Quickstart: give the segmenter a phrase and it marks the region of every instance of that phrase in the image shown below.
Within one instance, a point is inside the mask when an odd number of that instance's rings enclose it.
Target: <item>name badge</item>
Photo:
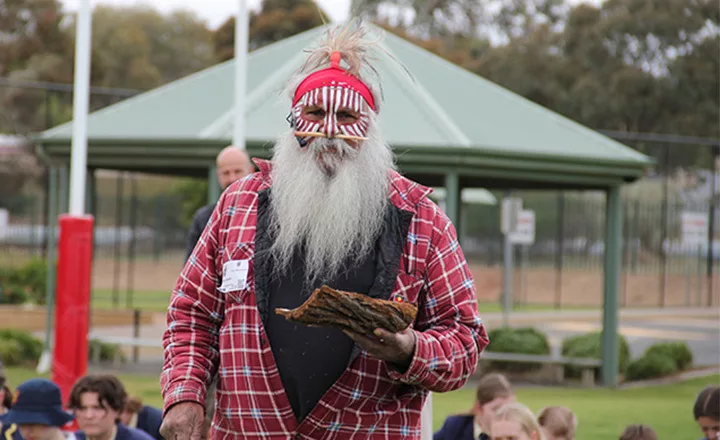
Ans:
[[[246,288],[249,265],[249,260],[231,260],[223,264],[222,279],[222,283],[219,289],[222,293],[228,293],[226,292],[241,290]]]

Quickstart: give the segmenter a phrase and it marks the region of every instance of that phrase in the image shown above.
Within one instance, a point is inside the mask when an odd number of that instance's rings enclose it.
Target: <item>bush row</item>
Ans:
[[[42,354],[43,346],[43,342],[28,332],[17,330],[0,330],[0,360],[2,365],[7,366],[34,366]],[[89,340],[89,355],[92,355],[95,349],[99,350],[98,360],[103,361],[109,361],[115,359],[115,355],[124,363],[125,357],[118,345],[104,343],[97,340]]]
[[[654,378],[663,376],[687,369],[692,366],[692,352],[684,342],[668,343],[659,343],[649,347],[641,357],[631,361],[629,344],[623,336],[619,334],[619,372],[628,380],[637,380]],[[541,355],[550,355],[550,345],[546,334],[534,328],[498,328],[488,332],[490,343],[486,350],[490,352]],[[602,332],[594,332],[566,338],[562,345],[562,356],[570,358],[585,358],[602,359]],[[494,361],[489,364],[490,369],[516,373],[528,372],[542,368],[541,364],[502,362]],[[565,377],[576,378],[580,376],[581,368],[565,366]],[[595,368],[596,380],[600,375],[600,368]]]
[[[685,342],[667,343],[655,344],[647,348],[641,357],[631,362],[628,367],[626,377],[629,380],[636,380],[656,378],[673,374],[680,371],[686,370],[692,366],[693,358],[692,352]]]

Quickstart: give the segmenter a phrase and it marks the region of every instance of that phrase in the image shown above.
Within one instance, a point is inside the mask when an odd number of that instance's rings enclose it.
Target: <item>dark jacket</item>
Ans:
[[[192,253],[214,210],[215,205],[214,203],[205,206],[197,210],[194,215],[193,218],[188,235],[186,254],[185,262],[187,261]]]
[[[162,422],[162,411],[156,408],[148,406],[143,406],[137,416],[137,424],[136,428],[147,433],[157,440],[163,440],[163,438],[160,434],[159,430]]]
[[[445,421],[439,431],[435,432],[432,440],[479,440],[473,438],[474,418],[472,415],[456,415],[452,416],[449,416]],[[489,440],[490,438],[484,433],[480,435],[480,440]]]
[[[146,433],[138,429],[128,427],[120,423],[117,426],[117,432],[114,440],[153,440],[153,437]],[[83,431],[76,431],[75,434],[77,440],[87,440],[87,439]]]
[[[17,425],[13,424],[3,424],[0,430],[0,440],[23,440],[22,436],[21,436]]]

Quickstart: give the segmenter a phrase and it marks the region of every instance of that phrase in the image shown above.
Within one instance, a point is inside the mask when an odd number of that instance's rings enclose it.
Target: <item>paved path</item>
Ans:
[[[661,341],[686,341],[692,350],[696,366],[707,366],[720,365],[720,309],[683,308],[681,309],[629,309],[621,311],[619,332],[627,338],[633,358],[640,356],[649,345]],[[601,321],[602,315],[600,311],[561,311],[559,312],[530,312],[512,313],[509,322],[512,326],[532,326],[548,334],[552,344],[558,346],[565,337],[601,330]],[[140,338],[157,340],[159,348],[166,327],[161,316],[157,316],[153,325],[142,326]],[[129,327],[96,328],[91,332],[93,336],[131,336],[133,330]],[[156,349],[150,350],[142,349],[141,358],[143,362],[158,363],[162,357],[161,351]],[[503,325],[503,314],[493,313],[482,316],[490,329]]]

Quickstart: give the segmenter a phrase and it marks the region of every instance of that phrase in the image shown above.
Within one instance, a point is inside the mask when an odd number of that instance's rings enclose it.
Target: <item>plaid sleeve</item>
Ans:
[[[426,297],[422,302],[424,309],[415,327],[416,341],[415,353],[407,370],[402,373],[389,367],[389,374],[395,380],[422,386],[434,392],[442,392],[454,390],[463,386],[476,369],[479,355],[488,343],[486,331],[478,312],[475,285],[466,260],[459,245],[454,226],[444,214],[438,213],[435,218],[426,269],[427,282]]]
[[[167,316],[167,329],[163,335],[164,362],[161,378],[162,393],[164,401],[164,411],[174,404],[185,401],[192,401],[205,405],[206,390],[216,372],[219,355],[218,344],[219,329],[223,320],[224,306],[224,298],[217,289],[218,273],[215,260],[225,196],[225,192],[218,202],[207,225],[199,238],[198,243],[181,272],[170,300]]]

